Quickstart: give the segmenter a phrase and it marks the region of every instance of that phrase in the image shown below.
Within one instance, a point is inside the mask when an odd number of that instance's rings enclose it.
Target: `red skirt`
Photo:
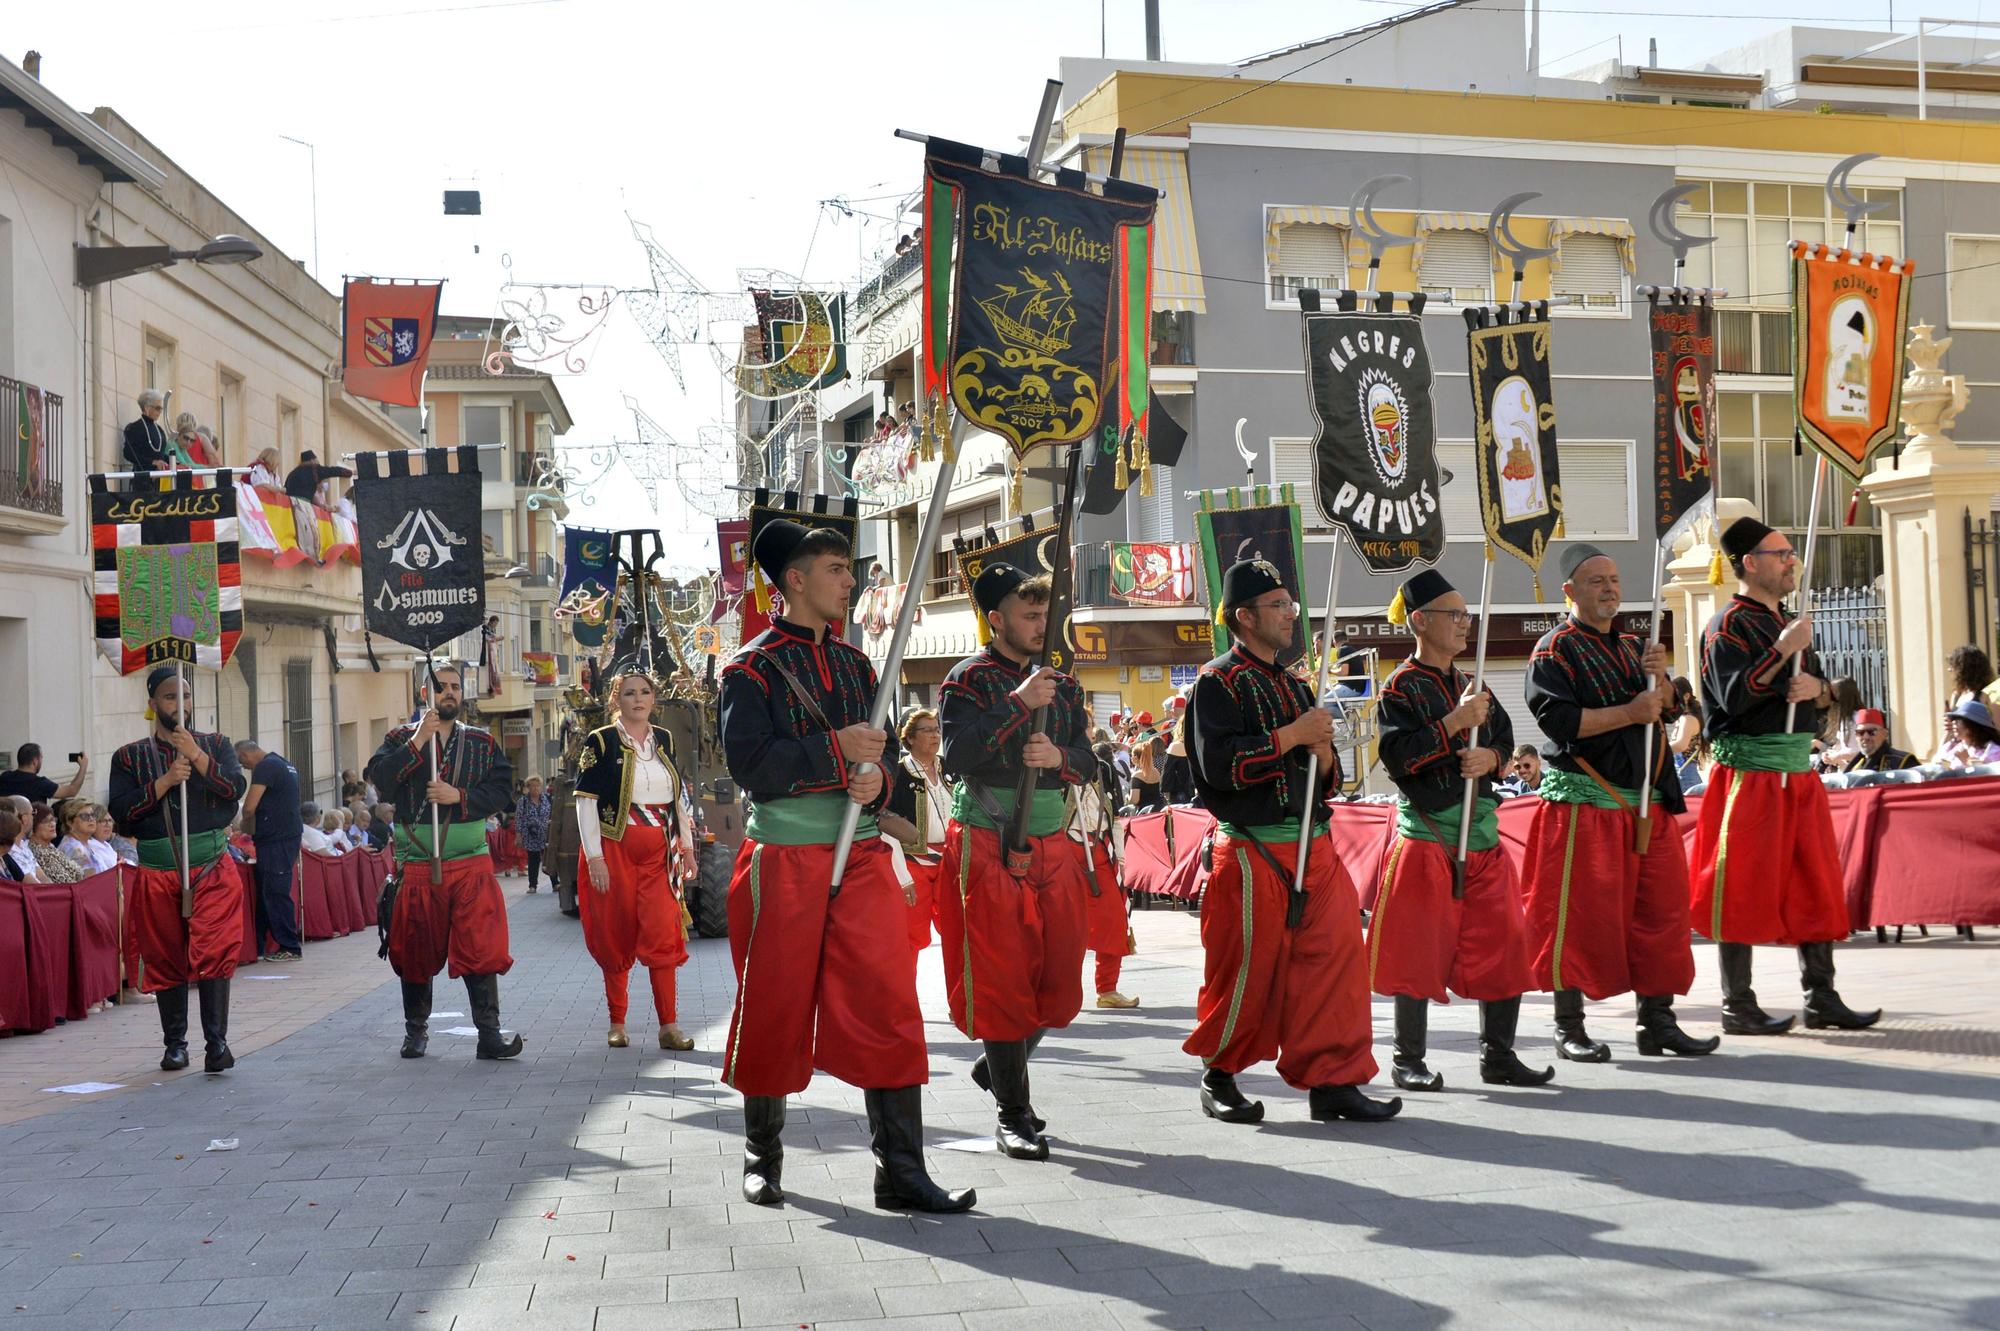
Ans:
[[[1694,930],[1718,942],[1786,945],[1845,939],[1850,931],[1842,875],[1825,788],[1813,773],[1795,773],[1782,784],[1779,772],[1739,771],[1717,763],[1704,795],[1692,855],[1691,913]]]
[[[155,993],[196,981],[231,978],[244,948],[244,893],[234,861],[226,854],[193,872],[194,901],[192,918],[183,919],[181,881],[178,869],[127,868],[127,915],[139,958],[143,964],[143,991]]]
[[[1640,858],[1633,849],[1633,817],[1624,811],[1545,800],[1533,815],[1526,856],[1527,921],[1536,987],[1546,990],[1577,989],[1593,1001],[1628,992],[1655,997],[1688,993],[1694,974],[1686,908],[1688,871],[1681,837],[1671,815],[1659,809],[1646,856]]]
[[[412,982],[428,981],[448,965],[451,979],[469,975],[506,974],[512,965],[505,900],[485,853],[442,862],[442,880],[432,881],[430,859],[414,859],[400,864],[401,880],[391,921],[388,959],[399,978]]]
[[[1006,1041],[1023,1040],[1038,1029],[1065,1028],[1081,1011],[1086,922],[1082,846],[1060,833],[1030,838],[1031,867],[1025,877],[1015,878],[1004,865],[1000,834],[989,828],[949,823],[937,894],[937,924],[943,950],[950,1015],[960,1031],[973,1039]]]
[[[1090,951],[1101,958],[1126,956],[1133,952],[1126,896],[1121,887],[1117,863],[1110,856],[1102,842],[1093,844],[1094,867],[1090,871],[1089,884],[1095,895],[1086,895],[1087,944]]]
[[[587,861],[579,850],[577,900],[584,939],[590,955],[606,973],[630,971],[635,960],[651,968],[680,966],[688,957],[680,903],[669,880],[668,840],[664,828],[636,823],[626,826],[622,840],[603,840],[602,847],[610,881],[608,890],[600,894],[591,886]]]
[[[1455,852],[1436,842],[1398,836],[1388,852],[1368,934],[1369,987],[1377,994],[1412,996],[1448,1003],[1448,991],[1478,1002],[1519,997],[1529,986],[1528,954],[1520,890],[1505,848],[1469,852],[1463,899],[1452,897]]]

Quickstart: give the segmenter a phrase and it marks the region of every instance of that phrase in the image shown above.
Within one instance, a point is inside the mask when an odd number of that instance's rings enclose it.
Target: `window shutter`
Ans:
[[[1301,509],[1304,529],[1311,531],[1328,530],[1318,515],[1314,500],[1315,484],[1315,460],[1311,439],[1273,439],[1271,443],[1272,455],[1272,480],[1275,485],[1291,484]]]
[[[1483,682],[1506,712],[1513,728],[1515,746],[1531,744],[1539,748],[1547,741],[1524,701],[1526,671],[1512,665],[1500,666],[1490,660]],[[1469,671],[1471,664],[1461,659],[1460,667]]]
[[[1950,319],[1954,326],[2000,324],[2000,237],[1954,236],[1949,241],[1948,270]]]
[[[1577,443],[1560,445],[1560,469],[1564,503],[1564,532],[1569,539],[1634,539],[1632,508],[1633,487],[1632,466],[1633,450],[1623,443]]]
[[[1490,294],[1492,283],[1492,259],[1487,237],[1483,232],[1468,230],[1434,230],[1425,237],[1419,284],[1427,291],[1451,292],[1454,299],[1483,299]]]
[[[1129,506],[1128,531],[1130,540],[1142,542],[1170,542],[1188,539],[1182,529],[1185,523],[1181,498],[1177,492],[1173,467],[1155,465],[1152,470],[1153,494],[1145,497],[1137,492],[1138,480],[1134,477],[1127,501]]]
[[[1572,233],[1563,237],[1560,246],[1560,262],[1553,276],[1552,291],[1559,295],[1574,295],[1582,300],[1586,308],[1622,308],[1625,276],[1617,240],[1609,236]]]
[[[1290,223],[1278,229],[1277,267],[1275,275],[1297,280],[1298,284],[1332,290],[1347,287],[1347,228],[1325,223]]]
[[[1442,499],[1443,520],[1448,540],[1472,541],[1483,539],[1484,527],[1479,511],[1475,448],[1470,441],[1440,441],[1437,446],[1437,459],[1441,470],[1451,474],[1451,479],[1444,484]]]

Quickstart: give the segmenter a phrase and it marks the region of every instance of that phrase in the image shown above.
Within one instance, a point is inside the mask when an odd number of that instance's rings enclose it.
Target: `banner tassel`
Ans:
[[[1011,511],[1017,514],[1023,511],[1023,488],[1025,465],[1025,460],[1014,468],[1011,474],[1009,494]]]
[[[1134,460],[1133,464],[1139,475],[1140,493],[1142,497],[1150,497],[1154,491],[1150,457],[1150,445],[1144,430],[1135,430],[1133,436]]]
[[[1115,451],[1115,460],[1113,481],[1115,490],[1122,492],[1129,488],[1130,478],[1127,461],[1127,443],[1121,442]]]

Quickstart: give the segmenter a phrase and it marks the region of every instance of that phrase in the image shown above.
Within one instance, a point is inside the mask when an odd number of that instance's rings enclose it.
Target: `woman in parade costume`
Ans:
[[[648,967],[659,1025],[658,1042],[662,1050],[692,1050],[694,1042],[676,1024],[675,969],[687,960],[684,908],[675,881],[685,881],[694,871],[691,829],[668,731],[650,722],[658,689],[646,673],[626,670],[611,682],[619,718],[587,736],[578,759],[575,806],[581,844],[582,874],[590,888],[577,896],[587,950],[602,969],[609,1016],[608,1046],[627,1048],[628,973],[636,960]]]
[[[951,808],[950,784],[944,779],[939,762],[942,732],[937,712],[919,707],[906,714],[899,734],[903,747],[903,780],[899,782],[888,807],[910,822],[914,834],[902,846],[916,899],[909,912],[909,935],[914,952],[927,947],[932,937],[935,882]]]

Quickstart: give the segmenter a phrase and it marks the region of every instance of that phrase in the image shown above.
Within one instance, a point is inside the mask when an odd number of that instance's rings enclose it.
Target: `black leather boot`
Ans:
[[[227,1043],[230,982],[227,978],[198,981],[199,1008],[205,1047],[204,1071],[211,1074],[226,1071],[234,1066],[236,1061]]]
[[[402,1058],[411,1059],[423,1057],[427,1050],[428,1020],[432,1009],[433,993],[432,982],[428,980],[420,982],[402,981],[401,988],[406,1033],[399,1053]]]
[[[1025,1041],[1002,1042],[988,1040],[985,1045],[987,1068],[998,1113],[995,1139],[1001,1151],[1014,1159],[1047,1160],[1050,1146],[1037,1127],[1031,1106],[1027,1065],[1028,1045]]]
[[[1399,1096],[1380,1101],[1369,1098],[1354,1085],[1338,1085],[1312,1088],[1309,1093],[1309,1113],[1314,1120],[1324,1122],[1342,1119],[1367,1122],[1388,1120],[1396,1116],[1403,1106]]]
[[[1724,998],[1721,1024],[1724,1035],[1775,1036],[1789,1031],[1796,1020],[1790,1016],[1775,1019],[1758,1005],[1752,983],[1752,950],[1750,945],[1737,943],[1717,943],[1716,948]]]
[[[188,1021],[189,994],[186,986],[182,985],[157,992],[156,1000],[165,1050],[159,1065],[163,1071],[176,1071],[186,1069],[190,1062],[186,1038]]]
[[[1875,1024],[1883,1014],[1879,1009],[1864,1013],[1855,1011],[1846,1005],[1834,987],[1834,962],[1831,942],[1815,942],[1798,947],[1802,986],[1805,992],[1805,1024],[1808,1029],[1864,1029]]]
[[[1656,996],[1638,995],[1637,1047],[1640,1054],[1647,1056],[1700,1056],[1713,1053],[1719,1046],[1719,1036],[1698,1040],[1686,1034],[1679,1026],[1672,1008],[1672,997],[1667,995]]]
[[[1514,1050],[1521,1000],[1518,996],[1509,999],[1482,1001],[1480,1005],[1480,1073],[1482,1082],[1520,1087],[1542,1086],[1551,1081],[1556,1073],[1552,1066],[1536,1071],[1522,1062]]]
[[[874,1178],[874,1195],[877,1208],[943,1213],[964,1212],[976,1204],[976,1190],[945,1191],[930,1179],[924,1162],[921,1110],[922,1086],[914,1086],[892,1089],[867,1089],[864,1095],[876,1168]]]
[[[1233,1074],[1210,1067],[1201,1079],[1200,1102],[1203,1114],[1223,1122],[1235,1124],[1253,1124],[1261,1122],[1264,1116],[1263,1102],[1247,1100],[1237,1086]]]
[[[785,1122],[786,1098],[782,1096],[746,1096],[744,1100],[745,1139],[742,1192],[746,1202],[759,1205],[776,1205],[784,1201],[781,1180],[783,1157],[781,1134]]]
[[[519,1034],[501,1029],[498,983],[496,974],[464,976],[469,1003],[478,1033],[475,1057],[482,1060],[512,1059],[522,1052],[524,1042]]]
[[[1554,994],[1555,1024],[1557,1035],[1556,1050],[1560,1058],[1571,1061],[1594,1063],[1608,1062],[1612,1054],[1609,1046],[1591,1039],[1585,1028],[1584,997],[1579,989],[1561,989]]]
[[[970,1073],[972,1080],[984,1091],[991,1093],[993,1089],[991,1075],[984,1052],[974,1061]],[[1048,1032],[1045,1027],[1033,1032],[1025,1042],[1028,1058],[1032,1056]],[[1034,1113],[1031,1105],[1030,1114],[1032,1123],[1037,1133],[1045,1132],[1047,1126],[1046,1121]]]
[[[1442,1075],[1428,1068],[1425,1059],[1427,1051],[1427,1028],[1429,999],[1398,994],[1394,999],[1394,1049],[1392,1067],[1392,1082],[1399,1088],[1415,1092],[1441,1091],[1445,1086]]]

